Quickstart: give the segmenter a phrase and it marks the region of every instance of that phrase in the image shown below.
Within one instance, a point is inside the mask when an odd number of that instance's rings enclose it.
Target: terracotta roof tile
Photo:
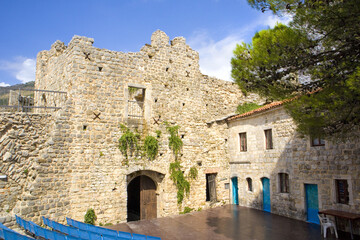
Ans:
[[[283,105],[284,103],[290,101],[288,100],[282,100],[284,101],[279,101],[273,102],[269,104],[265,105],[261,107],[245,113],[236,115],[230,117],[226,119],[229,121],[231,121],[237,119],[246,117],[254,114],[259,113],[275,108]]]

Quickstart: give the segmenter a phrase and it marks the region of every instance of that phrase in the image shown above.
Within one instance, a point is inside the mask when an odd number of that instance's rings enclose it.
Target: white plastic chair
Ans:
[[[335,230],[335,235],[337,239],[338,237],[337,231],[335,223],[328,218],[326,217],[321,217],[319,214],[318,216],[320,220],[321,226],[321,234],[324,234],[324,238],[326,238],[327,230],[329,227],[330,229],[332,234],[333,234]]]

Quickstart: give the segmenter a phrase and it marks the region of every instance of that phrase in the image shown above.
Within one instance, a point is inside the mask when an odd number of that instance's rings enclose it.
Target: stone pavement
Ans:
[[[269,213],[254,209],[232,205],[226,205],[224,206],[182,215],[155,219],[124,223],[111,226],[108,228],[124,231],[161,237],[162,240],[225,240],[229,239],[250,240],[316,240],[323,239],[320,233],[320,226]],[[350,239],[350,235],[339,231],[339,240]],[[335,235],[331,235],[330,230],[326,239],[331,240],[336,240]],[[359,235],[354,238],[359,240]]]

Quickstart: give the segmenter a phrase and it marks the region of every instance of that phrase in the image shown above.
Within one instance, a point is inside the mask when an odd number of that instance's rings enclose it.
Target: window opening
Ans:
[[[311,138],[311,146],[324,146],[325,144],[325,140],[319,137],[315,138]]]
[[[252,192],[253,191],[252,180],[251,178],[246,178],[248,187],[248,191]]]
[[[206,201],[216,202],[215,201],[217,200],[216,195],[216,173],[211,173],[213,174],[206,174]]]
[[[348,184],[347,180],[340,179],[336,179],[335,182],[336,188],[337,202],[343,204],[349,204],[349,197]]]
[[[283,193],[289,193],[289,175],[286,173],[279,173],[279,184],[280,192]]]
[[[84,131],[87,130],[87,125],[83,125],[83,129]]]
[[[272,133],[272,129],[269,129],[264,131],[265,135],[266,149],[273,149]]]
[[[144,114],[144,105],[145,93],[145,89],[143,88],[141,88],[129,86],[128,89],[129,93],[128,104],[128,117],[131,118],[143,118]]]
[[[240,151],[242,152],[246,152],[247,150],[247,143],[246,132],[242,133],[239,133],[240,147]]]
[[[101,72],[103,68],[104,67],[98,67],[98,71],[100,71]]]

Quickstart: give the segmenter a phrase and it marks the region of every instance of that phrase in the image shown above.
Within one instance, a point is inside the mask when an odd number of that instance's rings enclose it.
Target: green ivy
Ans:
[[[151,160],[154,160],[158,153],[159,146],[158,141],[155,137],[151,136],[146,136],[145,140],[144,141],[144,147],[143,147],[145,155]]]
[[[169,146],[172,150],[175,156],[175,159],[177,159],[183,145],[183,143],[181,139],[178,135],[178,131],[180,127],[178,125],[172,126],[170,126],[170,124],[166,122],[165,121],[167,131],[168,131],[170,135],[169,138]]]
[[[198,175],[198,171],[196,167],[194,166],[192,168],[191,166],[188,176],[190,179],[196,179]]]
[[[160,138],[162,133],[160,130],[156,130],[156,132],[155,130],[157,138]]]
[[[138,143],[140,139],[140,134],[132,132],[129,128],[122,124],[120,126],[121,130],[122,128],[123,134],[119,140],[119,148],[121,152],[125,157],[127,160],[128,156],[128,154],[129,152],[131,156],[136,150],[137,152],[139,149],[139,145]]]
[[[179,161],[174,161],[176,162],[170,163],[170,170],[169,168],[170,174],[170,179],[172,179],[176,186],[178,191],[177,192],[177,203],[180,204],[183,200],[186,193],[187,195],[190,191],[190,184],[185,178],[183,171],[181,170],[181,166]]]
[[[94,209],[90,208],[91,209],[88,209],[84,217],[84,222],[89,224],[94,225],[97,218],[96,214],[95,213]]]
[[[134,87],[130,87],[130,85],[128,88],[130,95],[134,94],[139,88]]]
[[[184,214],[192,212],[194,209],[195,208],[191,208],[186,206],[183,211],[184,212],[180,212],[180,214]]]

